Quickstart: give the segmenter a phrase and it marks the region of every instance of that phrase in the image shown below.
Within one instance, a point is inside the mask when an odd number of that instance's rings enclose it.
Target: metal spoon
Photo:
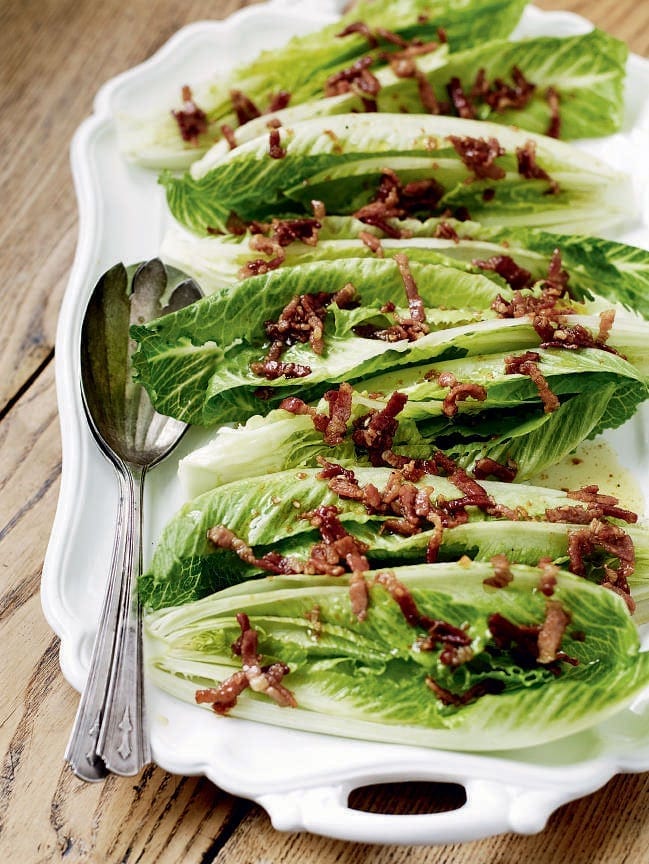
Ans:
[[[118,263],[100,278],[87,305],[81,332],[81,386],[85,414],[99,447],[116,469],[120,490],[116,529],[107,588],[88,675],[65,756],[77,776],[88,781],[100,780],[112,773],[131,777],[152,759],[146,729],[141,656],[141,611],[137,596],[137,584],[142,568],[141,517],[144,473],[168,455],[186,430],[186,424],[156,413],[145,390],[132,380],[131,356],[135,347],[129,335],[129,328],[185,306],[202,296],[198,285],[181,272],[156,259],[128,267]]]

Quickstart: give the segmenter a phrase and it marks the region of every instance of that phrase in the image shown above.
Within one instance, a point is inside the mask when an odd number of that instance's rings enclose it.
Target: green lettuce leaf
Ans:
[[[424,626],[411,626],[390,593],[369,572],[369,607],[366,619],[360,622],[351,612],[347,577],[272,577],[227,590],[198,602],[148,615],[149,663],[154,682],[167,691],[193,703],[196,689],[220,684],[242,666],[229,648],[241,632],[234,615],[243,611],[258,634],[262,663],[283,662],[290,668],[282,683],[293,692],[298,707],[282,709],[265,696],[246,689],[230,713],[269,723],[361,739],[470,750],[502,750],[540,744],[588,728],[625,707],[649,680],[649,652],[641,652],[636,629],[620,597],[567,573],[560,573],[550,602],[539,590],[539,569],[521,566],[512,566],[513,579],[505,588],[493,589],[483,583],[495,573],[490,563],[464,563],[400,567],[393,571],[422,614],[464,629],[470,641],[470,659],[453,667],[441,660],[441,645],[421,651]],[[513,648],[495,643],[490,616],[497,613],[518,626],[539,627],[545,620],[549,602],[559,605],[570,621],[561,640],[561,650],[575,661],[542,663],[521,658]],[[495,692],[459,705],[446,705],[430,690],[429,681],[459,696],[489,680]]]
[[[560,251],[562,268],[569,274],[569,286],[572,296],[579,301],[592,301],[599,298],[631,310],[649,320],[649,252],[642,248],[594,236],[560,234],[524,227],[491,228],[469,221],[446,219],[412,220],[386,220],[396,230],[404,230],[413,236],[406,239],[381,238],[382,253],[389,258],[401,251],[411,261],[441,265],[483,275],[502,286],[507,287],[503,279],[492,271],[481,269],[474,261],[486,261],[493,256],[507,255],[539,281],[547,276],[553,252]],[[249,247],[251,234],[199,237],[174,225],[165,235],[161,249],[163,259],[193,276],[208,294],[237,281],[241,269],[249,262],[267,258]],[[374,253],[358,236],[363,231],[380,237],[382,232],[351,217],[326,217],[322,222],[318,244],[312,246],[296,241],[285,247],[284,266],[346,258],[372,257]],[[450,240],[436,235],[449,228],[453,235]]]
[[[629,202],[633,200],[629,178],[582,151],[554,139],[502,125],[451,117],[424,115],[347,114],[310,120],[277,130],[284,158],[271,158],[267,134],[225,153],[218,146],[192,165],[191,172],[177,178],[168,172],[161,176],[171,212],[177,220],[200,235],[216,230],[227,232],[232,211],[245,221],[261,220],[274,216],[310,214],[312,199],[322,200],[329,214],[351,215],[374,198],[384,168],[393,169],[403,182],[433,179],[439,186],[441,196],[432,215],[468,209],[471,217],[486,224],[506,225],[519,224],[575,231],[615,224],[630,217]],[[492,163],[505,173],[497,179],[481,179],[462,161],[450,138],[494,139],[504,151]],[[519,174],[516,151],[531,141],[536,147],[536,165],[552,180],[527,178]]]
[[[393,314],[380,311],[388,301],[401,308],[405,289],[395,261],[369,258],[318,262],[275,271],[243,281],[209,296],[187,308],[131,330],[139,349],[132,359],[140,382],[145,386],[158,411],[198,425],[238,422],[276,406],[288,395],[298,393],[304,399],[318,398],[332,383],[359,381],[382,371],[433,361],[494,354],[493,362],[503,364],[496,356],[539,346],[540,338],[527,318],[496,320],[489,306],[496,294],[511,295],[511,290],[479,274],[472,274],[450,267],[412,262],[411,269],[430,320],[430,332],[416,341],[389,342],[360,335],[353,329],[362,323],[390,326]],[[249,364],[262,360],[266,352],[264,322],[276,319],[293,296],[318,291],[331,294],[343,287],[352,280],[358,292],[360,307],[350,311],[331,304],[325,320],[323,353],[316,354],[309,343],[295,343],[284,352],[282,360],[310,368],[309,374],[301,378],[268,380],[254,373]],[[647,325],[639,320],[615,320],[608,342],[630,360],[625,364],[607,352],[596,351],[592,358],[604,373],[610,365],[614,374],[641,378],[649,374]],[[597,333],[601,321],[598,316],[571,316],[571,321]],[[562,372],[571,373],[573,360],[566,356],[559,362]],[[471,370],[460,370],[461,380],[471,381]],[[579,364],[576,371],[596,371],[595,367]],[[392,390],[404,386],[396,378]]]
[[[552,121],[552,113],[548,99],[548,89],[552,88],[559,100],[559,128],[557,137],[567,140],[596,137],[614,133],[620,128],[623,119],[625,67],[628,51],[626,44],[595,28],[589,33],[566,37],[539,36],[518,41],[496,40],[449,54],[441,50],[418,58],[417,65],[431,86],[442,114],[456,115],[457,111],[446,90],[451,81],[458,81],[472,105],[477,119],[516,126],[540,134],[547,134]],[[377,111],[395,113],[426,113],[416,79],[398,77],[390,67],[377,69],[376,76],[381,86],[376,101]],[[275,112],[271,115],[286,126],[312,118],[365,110],[360,95],[349,93],[310,101]],[[512,75],[515,69],[536,89],[524,106],[498,110],[471,94],[480,72],[488,84],[497,80],[516,90]],[[235,131],[235,140],[239,145],[267,132],[268,116],[262,116],[246,123]]]
[[[140,582],[141,601],[150,608],[185,604],[238,581],[263,574],[263,566],[244,562],[232,551],[215,547],[207,538],[208,529],[221,524],[252,548],[258,558],[270,551],[305,562],[320,536],[305,516],[321,506],[336,506],[340,522],[349,533],[368,546],[367,557],[374,567],[424,561],[433,527],[407,537],[385,530],[385,521],[392,515],[369,511],[361,501],[340,497],[319,475],[320,469],[303,468],[234,481],[204,494],[184,505],[164,528],[150,567]],[[469,522],[445,529],[438,555],[441,560],[453,561],[465,556],[488,561],[495,554],[506,554],[511,561],[535,565],[545,556],[561,563],[567,556],[569,533],[580,527],[564,522],[546,523],[545,511],[576,504],[565,491],[487,480],[480,483],[496,503],[526,516],[519,521],[491,516],[474,506],[468,507]],[[649,584],[649,531],[641,525],[625,526],[636,548],[636,568],[629,585],[641,592],[641,600]],[[463,494],[449,478],[427,476],[413,485],[426,492],[434,504],[463,498]],[[370,483],[380,490],[387,487],[391,469],[354,466],[354,474],[361,487]],[[601,575],[597,561],[588,572],[595,578]]]

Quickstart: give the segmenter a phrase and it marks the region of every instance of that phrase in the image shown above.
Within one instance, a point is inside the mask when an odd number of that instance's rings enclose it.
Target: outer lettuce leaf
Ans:
[[[369,513],[361,502],[340,498],[318,475],[320,469],[298,469],[235,481],[202,495],[184,505],[168,523],[160,539],[150,568],[139,583],[143,603],[151,609],[190,602],[232,583],[263,574],[261,567],[243,563],[233,552],[217,548],[206,538],[209,528],[222,524],[261,555],[270,550],[307,562],[313,544],[321,538],[304,516],[319,506],[335,506],[347,531],[368,545],[367,557],[374,567],[424,561],[430,534],[427,530],[409,537],[383,532],[386,515]],[[513,561],[535,565],[545,556],[561,562],[566,557],[569,533],[580,526],[545,522],[545,510],[576,503],[560,490],[483,480],[482,485],[497,503],[515,510],[522,507],[531,521],[510,521],[492,518],[477,508],[469,508],[469,523],[445,530],[439,553],[440,560],[456,560],[465,555],[481,560],[490,560],[493,555],[504,552]],[[626,526],[636,545],[636,567],[631,588],[649,586],[649,532],[642,526]],[[448,478],[424,477],[416,486],[427,491],[433,502],[459,499],[463,494]],[[372,483],[380,490],[386,486],[391,469],[354,466],[354,473],[360,485]]]
[[[481,271],[474,261],[486,260],[495,255],[508,255],[540,281],[546,276],[554,250],[561,252],[562,266],[569,274],[569,286],[574,297],[580,301],[602,298],[630,309],[649,319],[649,252],[641,248],[593,236],[559,234],[524,227],[488,228],[475,222],[433,219],[422,222],[410,218],[402,221],[391,220],[392,226],[408,230],[414,236],[401,240],[380,238],[386,258],[403,251],[411,261],[443,264],[470,272],[481,272],[501,286],[505,282],[492,271]],[[199,237],[174,225],[164,237],[161,254],[165,261],[184,270],[196,279],[207,294],[236,282],[240,270],[247,262],[265,257],[249,248],[250,234]],[[370,257],[375,255],[358,236],[362,230],[380,236],[380,231],[351,217],[325,217],[316,247],[294,242],[285,248],[286,257],[283,266],[347,258]],[[457,233],[457,239],[444,239],[435,236],[443,222]]]
[[[187,606],[149,615],[146,624],[151,646],[149,662],[157,685],[193,703],[196,688],[219,684],[241,666],[229,648],[239,634],[235,613],[245,612],[259,635],[259,650],[265,662],[284,661],[291,670],[283,681],[295,694],[298,708],[281,708],[249,690],[240,696],[232,714],[270,723],[362,739],[469,750],[500,750],[535,745],[585,729],[626,706],[649,681],[649,653],[640,651],[637,632],[619,596],[563,572],[552,597],[571,617],[562,641],[562,650],[579,661],[575,667],[563,662],[558,676],[539,663],[522,665],[510,650],[496,647],[487,621],[495,611],[519,625],[540,625],[545,617],[547,599],[538,591],[539,571],[535,568],[514,566],[514,580],[504,589],[488,589],[483,581],[494,573],[489,563],[404,566],[393,572],[411,593],[421,613],[467,628],[474,658],[454,669],[440,662],[439,649],[419,651],[417,637],[425,635],[423,629],[409,626],[398,605],[370,574],[370,605],[366,620],[360,623],[351,612],[346,578],[275,577],[236,587]],[[503,690],[458,707],[442,705],[426,685],[427,676],[456,694],[489,677],[500,682]],[[318,609],[317,631],[313,623],[313,607]]]
[[[588,379],[571,383],[568,379],[551,378],[552,387],[561,390],[562,406],[548,415],[532,397],[528,382],[512,378],[508,381],[510,406],[492,387],[487,406],[469,401],[458,403],[459,412],[452,420],[440,414],[440,402],[425,391],[417,400],[415,383],[412,389],[400,388],[410,396],[410,404],[401,415],[393,446],[395,452],[412,457],[428,458],[432,449],[442,449],[462,467],[471,472],[479,459],[489,457],[504,464],[509,460],[517,465],[517,483],[526,480],[568,455],[583,441],[608,428],[616,428],[632,416],[636,406],[646,395],[646,388],[631,379],[626,381],[596,374]],[[256,415],[238,427],[221,427],[210,441],[181,459],[178,470],[180,482],[187,500],[236,479],[259,476],[298,467],[317,467],[319,457],[342,463],[368,465],[367,453],[356,451],[349,435],[337,446],[326,445],[309,417],[275,409],[263,417]],[[370,410],[384,407],[390,392],[381,397],[371,388],[372,398],[358,390],[353,393],[353,413],[347,428],[351,432],[351,421]],[[324,400],[316,406],[320,413],[327,414],[328,407]],[[448,371],[458,371],[458,363],[443,364]],[[370,388],[381,381],[370,379],[365,386]],[[570,393],[570,386],[578,386],[578,392]],[[474,362],[479,366],[483,358],[477,357]]]
[[[192,87],[195,101],[208,116],[208,129],[195,145],[184,143],[170,111],[141,118],[120,117],[121,146],[128,157],[147,166],[176,168],[187,166],[220,137],[222,124],[238,125],[230,96],[231,90],[241,90],[263,111],[267,110],[274,95],[283,90],[290,93],[292,106],[324,96],[324,85],[330,75],[350,65],[369,50],[368,41],[361,35],[353,34],[343,38],[336,37],[350,23],[361,20],[371,28],[382,27],[399,34],[406,39],[417,37],[424,41],[438,40],[438,27],[444,28],[452,51],[478,44],[485,40],[506,37],[515,27],[526,4],[526,0],[390,0],[360,0],[341,18],[317,31],[294,37],[281,48],[264,51],[252,61],[211,82],[198,83]],[[381,51],[395,51],[394,45],[383,43]]]
[[[221,422],[239,422],[278,405],[284,397],[295,392],[308,399],[319,397],[332,383],[362,380],[383,370],[458,357],[525,350],[539,345],[539,337],[528,319],[495,320],[488,307],[497,293],[507,296],[508,289],[483,276],[441,266],[414,263],[410,266],[421,296],[429,311],[432,331],[415,342],[388,342],[356,335],[352,328],[363,321],[389,327],[393,319],[379,310],[387,301],[403,304],[403,283],[394,260],[367,259],[320,262],[270,272],[224,289],[179,312],[132,329],[139,348],[133,359],[139,380],[146,387],[157,410],[195,424],[209,425]],[[325,322],[324,353],[317,355],[308,343],[296,343],[283,354],[283,360],[308,366],[312,371],[304,378],[267,380],[254,374],[249,364],[265,357],[263,322],[275,319],[293,296],[317,290],[332,294],[350,281],[356,286],[361,305],[357,310],[340,310],[332,303]],[[609,342],[639,368],[640,376],[649,375],[646,324],[633,321],[615,321]],[[637,376],[633,371],[602,352],[594,352],[602,372],[612,363],[614,374]],[[572,320],[597,332],[600,322],[597,316],[574,316]],[[449,311],[456,304],[460,314]],[[462,380],[472,380],[464,371]],[[562,370],[569,373],[573,368],[569,365]]]
[[[595,28],[590,33],[567,37],[544,36],[516,41],[496,40],[448,55],[441,50],[418,58],[418,68],[431,85],[444,114],[457,115],[446,88],[453,78],[459,81],[465,94],[469,95],[481,70],[488,82],[503,80],[513,87],[512,70],[516,68],[537,88],[526,107],[496,111],[478,100],[479,112],[476,119],[512,125],[541,134],[547,134],[552,118],[547,95],[548,88],[553,88],[560,100],[560,138],[568,140],[601,136],[613,133],[619,129],[623,120],[625,65],[629,50],[624,43]],[[376,101],[378,111],[394,113],[425,113],[415,78],[398,78],[389,66],[376,72],[381,88]],[[285,126],[311,118],[365,110],[361,98],[351,93],[311,101],[272,113]],[[268,116],[262,116],[239,127],[234,134],[238,145],[267,132]]]
[[[267,134],[224,154],[218,146],[193,165],[191,173],[179,178],[167,173],[161,177],[171,212],[177,220],[200,235],[215,230],[226,231],[232,211],[245,221],[291,214],[310,214],[312,199],[322,200],[330,214],[352,214],[373,199],[383,168],[393,168],[404,182],[433,178],[444,191],[434,215],[453,209],[467,209],[473,218],[488,224],[509,225],[524,221],[526,225],[574,231],[618,223],[629,218],[629,202],[634,201],[629,179],[583,151],[551,138],[497,124],[432,115],[348,114],[302,122],[278,130],[285,158],[270,158]],[[499,180],[476,179],[457,154],[449,136],[496,139],[505,152],[494,161],[506,174]],[[557,194],[547,194],[552,185],[546,180],[523,178],[518,172],[515,150],[532,141],[536,144],[536,164],[558,184]],[[486,190],[496,190],[493,196],[484,194]]]

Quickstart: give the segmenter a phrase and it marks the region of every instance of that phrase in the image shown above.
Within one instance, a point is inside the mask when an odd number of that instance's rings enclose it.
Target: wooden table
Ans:
[[[2,769],[0,780],[0,862],[184,862],[256,864],[275,862],[459,862],[499,862],[641,864],[649,859],[649,774],[616,777],[597,793],[557,810],[542,833],[528,837],[512,835],[447,847],[386,847],[352,844],[312,836],[276,833],[260,807],[224,793],[204,779],[173,776],[151,766],[135,779],[110,778],[102,785],[87,785],[74,778],[62,758],[79,697],[62,677],[58,665],[58,641],[42,618],[39,594],[41,566],[56,505],[61,465],[53,364],[56,317],[73,257],[77,233],[77,209],[68,163],[68,144],[75,128],[90,111],[95,90],[107,79],[148,57],[183,24],[199,19],[224,17],[247,2],[243,0],[156,0],[104,0],[101,4],[86,0],[5,0],[0,6],[1,169],[0,262],[2,305],[0,320],[1,559],[0,618],[2,653],[0,668]],[[540,0],[544,9],[574,9],[628,42],[634,52],[649,55],[649,3],[645,0]],[[354,792],[354,806],[389,812],[425,812],[432,798],[444,807],[458,806],[457,790],[407,784]]]

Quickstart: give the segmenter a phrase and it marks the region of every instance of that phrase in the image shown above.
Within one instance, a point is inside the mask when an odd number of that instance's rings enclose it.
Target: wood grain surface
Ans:
[[[0,634],[3,661],[0,665],[0,862],[31,864],[50,862],[160,862],[164,864],[267,864],[300,862],[402,864],[508,864],[519,861],[540,864],[643,864],[649,860],[649,774],[617,776],[598,792],[557,810],[542,833],[532,836],[507,835],[462,845],[427,847],[361,845],[306,835],[277,833],[260,807],[227,794],[202,778],[177,777],[150,766],[136,779],[111,778],[101,785],[82,784],[65,767],[62,758],[79,697],[60,676],[57,640],[42,616],[39,594],[41,568],[56,505],[61,464],[53,359],[58,309],[74,254],[77,232],[76,204],[68,162],[68,148],[73,131],[91,111],[94,94],[104,81],[148,57],[182,25],[199,19],[224,17],[247,3],[234,0],[157,0],[103,0],[102,4],[86,0],[0,0],[0,262],[2,311],[0,322]],[[626,41],[635,52],[649,56],[649,2],[639,0],[540,0],[544,9],[573,9]],[[352,806],[379,812],[414,813],[456,807],[462,800],[457,788],[412,783],[355,790]]]

